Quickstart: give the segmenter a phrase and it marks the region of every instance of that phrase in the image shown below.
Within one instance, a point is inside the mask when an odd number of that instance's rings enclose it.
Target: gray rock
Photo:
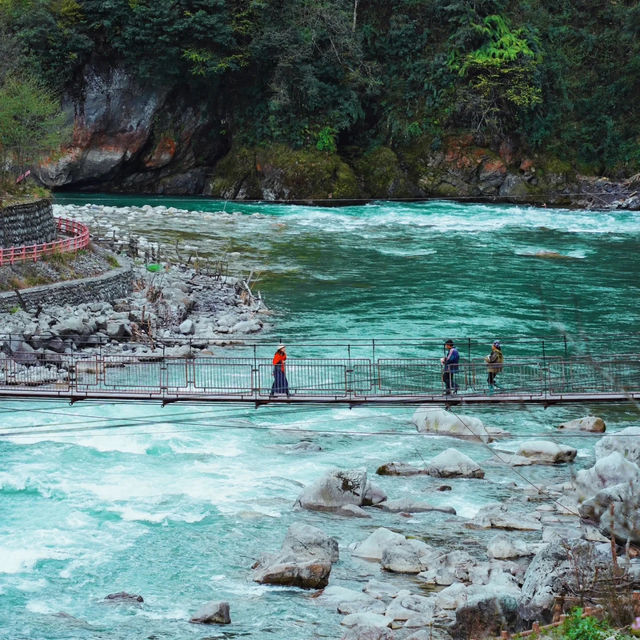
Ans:
[[[390,500],[381,505],[381,508],[385,511],[396,513],[416,513],[436,511],[447,513],[454,515],[456,514],[455,508],[448,506],[437,506],[424,502],[413,501],[411,498],[400,498],[400,499]]]
[[[82,317],[76,316],[68,316],[58,321],[58,322],[55,326],[57,333],[62,336],[77,334],[80,335],[85,335],[89,333]]]
[[[606,436],[597,442],[595,447],[596,459],[604,458],[614,452],[618,452],[626,459],[640,466],[640,427],[628,427],[619,431],[612,435]]]
[[[505,434],[499,429],[490,429],[485,426],[480,419],[465,415],[457,415],[443,409],[436,409],[429,407],[419,407],[413,415],[412,420],[419,432],[428,432],[451,436],[473,441],[491,442],[496,436]]]
[[[380,527],[371,534],[363,541],[349,545],[349,548],[353,555],[374,560],[381,560],[382,556],[383,550],[389,543],[396,542],[402,543],[406,540],[403,535],[393,532],[386,528]]]
[[[16,363],[23,365],[37,365],[39,361],[38,355],[32,347],[26,342],[21,342],[13,349],[12,358]]]
[[[349,504],[360,506],[364,505],[364,497],[367,486],[367,474],[365,468],[352,470],[334,470],[329,472],[305,489],[296,502],[302,509],[332,511]]]
[[[180,324],[179,328],[179,332],[184,335],[191,335],[195,333],[195,329],[193,321],[190,319],[186,319]]]
[[[483,478],[485,474],[478,464],[464,454],[453,448],[448,448],[430,460],[427,466],[427,473],[432,476],[448,478],[452,477]]]
[[[419,579],[427,584],[442,585],[450,585],[456,582],[470,582],[477,566],[476,562],[467,551],[457,550],[447,552],[437,552],[425,558],[426,569],[418,575]]]
[[[480,528],[494,528],[510,530],[527,530],[538,531],[542,529],[540,522],[530,517],[511,513],[507,505],[502,503],[492,503],[481,508],[476,515],[470,522],[472,526]]]
[[[401,541],[395,541],[385,546],[382,551],[381,562],[382,569],[395,573],[418,574],[426,568],[425,563],[422,559],[423,557],[433,553],[434,549],[422,541],[411,539],[405,539]]]
[[[498,534],[489,541],[487,549],[487,554],[489,558],[498,559],[504,559],[521,557],[535,554],[534,550],[529,547],[525,542],[520,539],[510,537],[504,534]]]
[[[309,525],[295,524],[290,527],[280,552],[274,555],[264,555],[254,566],[253,580],[259,583],[295,586],[303,588],[323,588],[327,585],[332,566],[332,562],[338,559],[338,545],[336,540],[327,536],[320,530]]]
[[[365,510],[358,506],[349,504],[340,507],[336,512],[338,514],[346,517],[365,518],[371,518],[371,515],[365,511]]]
[[[640,467],[626,458],[618,451],[614,451],[608,455],[597,460],[593,467],[578,471],[574,480],[577,495],[579,499],[589,498],[602,489],[616,485],[631,482],[636,486],[640,486]]]
[[[363,588],[364,592],[369,594],[373,597],[380,600],[397,596],[398,592],[398,588],[391,584],[386,582],[382,582],[371,578]]]
[[[231,624],[229,603],[224,601],[211,601],[202,606],[190,620],[191,623],[208,624]]]
[[[354,627],[359,626],[385,628],[394,620],[383,615],[365,612],[361,612],[348,615],[342,619],[341,624],[348,627]]]
[[[125,592],[118,592],[106,595],[104,599],[111,602],[120,603],[130,604],[135,603],[141,603],[145,601],[142,596],[138,594],[132,594]]]
[[[454,640],[478,637],[481,633],[490,636],[498,636],[502,630],[516,630],[520,622],[518,612],[518,601],[515,596],[507,594],[495,594],[488,591],[483,594],[478,594],[456,610],[455,615],[455,623],[448,629]]]
[[[599,572],[604,579],[611,564],[611,559],[602,554],[594,544],[586,541],[569,541],[565,544],[553,543],[545,545],[536,555],[527,570],[518,602],[518,613],[521,618],[529,623],[537,621],[544,625],[551,621],[556,597],[580,592],[581,586],[589,584]],[[581,585],[576,584],[579,579]]]
[[[612,535],[622,544],[626,544],[628,540],[635,544],[640,544],[640,494],[637,486],[632,481],[611,486],[601,490],[594,496],[584,502],[579,508],[579,512],[582,517],[598,524],[602,534],[608,537]]]
[[[397,596],[388,605],[385,614],[387,618],[400,621],[405,621],[417,615],[429,619],[433,616],[435,605],[435,599],[415,594],[405,590],[399,592]]]
[[[375,471],[379,475],[402,476],[425,475],[427,470],[418,468],[406,463],[400,462],[390,462],[382,465]]]
[[[386,608],[384,603],[368,594],[361,591],[356,591],[342,587],[330,585],[324,589],[322,593],[316,598],[316,602],[321,605],[336,608],[338,612],[346,615],[358,612],[367,612],[383,614]]]
[[[241,321],[235,324],[231,328],[231,333],[240,333],[244,334],[255,333],[259,332],[262,328],[262,324],[259,320],[255,319],[250,319],[252,320]]]
[[[445,631],[445,630],[438,627],[429,627],[428,630],[421,629],[404,638],[404,640],[452,640],[450,634]],[[408,625],[405,625],[406,628]]]
[[[111,339],[116,338],[121,338],[126,336],[130,336],[132,333],[130,325],[127,320],[126,322],[116,320],[107,322],[106,329],[107,334]]]
[[[374,506],[379,505],[387,500],[387,496],[385,492],[378,486],[368,481],[366,487],[362,503],[363,506]]]
[[[292,554],[299,558],[304,557],[327,557],[333,564],[339,560],[339,549],[338,542],[334,537],[329,537],[316,527],[300,523],[294,523],[289,528],[283,543],[282,552]]]
[[[604,432],[606,428],[605,423],[602,418],[594,416],[587,416],[585,417],[572,420],[558,425],[558,429],[583,431],[592,432]]]
[[[521,443],[517,451],[517,454],[531,459],[535,462],[543,464],[556,464],[560,463],[571,462],[575,459],[577,452],[575,448],[564,445],[560,445],[551,441],[537,440],[528,440]]]

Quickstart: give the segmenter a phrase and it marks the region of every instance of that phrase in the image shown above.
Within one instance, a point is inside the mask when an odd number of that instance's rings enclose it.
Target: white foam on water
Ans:
[[[13,574],[28,572],[32,571],[37,563],[42,560],[49,559],[55,559],[57,560],[69,558],[70,553],[60,548],[55,548],[52,546],[38,546],[31,544],[27,547],[19,547],[17,540],[11,545],[6,545],[0,546],[0,573]],[[52,540],[52,544],[58,544],[59,540]]]
[[[51,615],[57,613],[59,610],[59,604],[52,605],[51,601],[47,600],[37,599],[32,599],[27,602],[25,607],[29,612],[38,614],[47,615]]]
[[[205,513],[176,513],[169,511],[160,511],[154,512],[146,511],[129,506],[120,507],[111,507],[111,512],[119,513],[123,520],[138,522],[163,523],[171,521],[176,522],[182,522],[191,524],[202,521],[209,514]]]

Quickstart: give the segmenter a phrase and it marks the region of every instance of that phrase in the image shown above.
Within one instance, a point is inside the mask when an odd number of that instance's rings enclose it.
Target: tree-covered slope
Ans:
[[[640,5],[629,0],[0,0],[1,20],[18,43],[29,64],[51,87],[64,93],[84,125],[90,119],[92,87],[88,78],[126,74],[134,93],[151,92],[160,97],[133,156],[138,164],[108,174],[111,181],[125,180],[154,162],[160,144],[175,144],[183,169],[214,168],[227,152],[275,146],[339,154],[354,169],[379,147],[390,149],[397,157],[399,167],[410,180],[417,156],[450,152],[453,141],[467,140],[469,147],[509,156],[545,158],[544,162],[560,162],[578,172],[623,177],[640,171]],[[104,87],[123,86],[108,80]]]

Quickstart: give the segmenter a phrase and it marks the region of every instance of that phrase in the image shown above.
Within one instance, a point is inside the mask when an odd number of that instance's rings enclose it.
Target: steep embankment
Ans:
[[[638,13],[635,3],[595,3],[587,9],[575,3],[488,0],[482,3],[391,0],[387,3],[325,2],[198,3],[197,12],[169,0],[101,3],[91,0],[23,5],[12,0],[3,5],[0,54],[7,63],[6,77],[34,72],[55,91],[65,96],[65,109],[74,126],[73,142],[38,172],[43,183],[56,188],[175,194],[208,194],[221,197],[273,199],[332,199],[442,196],[600,207],[611,206],[639,207],[632,182],[623,182],[640,170],[638,69]],[[606,175],[619,182],[596,181]]]
[[[231,147],[219,132],[220,117],[208,111],[196,96],[183,95],[159,86],[141,83],[121,68],[107,68],[101,71],[89,66],[78,98],[67,97],[65,108],[74,125],[73,141],[57,159],[45,162],[37,171],[37,176],[46,187],[96,191],[171,194],[201,194],[228,199],[291,200],[340,200],[378,198],[417,198],[433,196],[589,207],[617,206],[633,209],[640,208],[640,198],[636,194],[639,179],[617,182],[601,178],[579,176],[569,163],[540,154],[529,153],[506,141],[496,150],[476,145],[471,134],[446,136],[440,149],[433,151],[430,138],[424,137],[394,149],[384,145],[367,152],[353,152],[348,156],[312,148],[297,150],[282,144]]]

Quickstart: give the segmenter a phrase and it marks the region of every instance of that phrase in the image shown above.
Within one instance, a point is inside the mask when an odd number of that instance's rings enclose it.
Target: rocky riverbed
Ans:
[[[633,589],[640,587],[640,563],[634,550],[640,539],[635,517],[639,499],[631,488],[640,484],[640,449],[636,443],[640,428],[630,427],[615,435],[603,436],[596,445],[596,464],[575,474],[573,480],[560,485],[543,487],[520,482],[514,484],[509,499],[482,507],[472,519],[457,517],[453,508],[434,507],[428,503],[388,497],[367,468],[337,469],[320,476],[302,491],[294,508],[325,512],[327,518],[366,518],[374,521],[388,511],[406,516],[408,524],[416,513],[449,514],[444,521],[440,517],[420,535],[403,533],[402,528],[372,527],[372,534],[351,543],[325,534],[321,528],[295,523],[287,530],[281,550],[262,555],[253,566],[252,578],[259,583],[315,589],[315,603],[335,609],[342,616],[343,640],[417,640],[479,637],[529,629],[534,622],[548,623],[576,604],[602,603],[619,620],[634,613]],[[465,478],[481,482],[490,481],[495,465],[565,465],[575,458],[576,450],[550,441],[532,440],[520,443],[517,457],[500,454],[483,468],[454,447],[466,423],[474,423],[469,435],[481,443],[508,436],[485,427],[480,420],[436,409],[417,409],[414,420],[417,430],[450,438],[453,446],[419,467],[402,461],[391,461],[378,469],[377,474],[398,476],[398,484],[430,476],[447,484],[430,490],[446,489]],[[331,570],[345,554],[379,565],[383,571],[357,591],[331,582]],[[603,420],[591,416],[557,426],[565,430],[602,432]],[[484,546],[468,545],[471,530],[482,536]],[[446,543],[437,540],[433,527],[450,533]],[[407,579],[401,586],[394,577],[401,574]]]
[[[17,382],[24,381],[36,382],[32,368],[40,364],[39,382],[54,381],[67,374],[57,367],[64,353],[89,358],[94,354],[150,357],[161,356],[195,357],[199,354],[210,355],[211,345],[225,345],[261,331],[269,312],[259,296],[255,296],[246,280],[191,266],[177,264],[155,265],[158,270],[151,272],[140,260],[133,262],[124,255],[118,255],[121,266],[130,265],[133,272],[134,289],[128,297],[106,302],[89,302],[77,305],[49,305],[45,308],[26,309],[14,308],[9,312],[0,314],[2,351],[14,362],[11,372]],[[92,268],[86,275],[95,275],[97,261],[81,256],[79,269],[89,263]],[[102,260],[103,268],[109,266]]]

